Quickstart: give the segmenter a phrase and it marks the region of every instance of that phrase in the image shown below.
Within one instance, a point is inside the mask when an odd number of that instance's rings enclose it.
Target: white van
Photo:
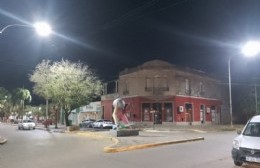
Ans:
[[[232,157],[236,166],[241,166],[244,162],[255,163],[259,163],[260,165],[260,114],[256,116],[252,117],[247,123],[244,128],[241,132],[238,132],[239,136],[236,137],[233,141]]]

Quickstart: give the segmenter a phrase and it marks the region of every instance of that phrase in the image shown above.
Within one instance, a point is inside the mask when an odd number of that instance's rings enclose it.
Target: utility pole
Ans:
[[[255,92],[255,113],[257,116],[258,112],[258,104],[257,93],[257,89],[256,82],[254,86]]]

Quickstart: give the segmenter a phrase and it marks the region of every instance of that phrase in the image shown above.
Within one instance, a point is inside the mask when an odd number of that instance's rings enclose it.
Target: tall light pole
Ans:
[[[52,29],[50,25],[48,23],[44,22],[36,22],[36,23],[32,25],[30,24],[10,24],[4,27],[0,30],[0,34],[3,34],[6,29],[13,27],[25,27],[32,28],[36,31],[39,36],[47,37],[48,36],[52,33]],[[48,118],[48,98],[46,101],[46,121]]]
[[[257,93],[257,89],[256,82],[254,86],[255,92],[254,90],[255,94],[255,115],[259,114],[258,113],[258,107],[257,102],[258,104]]]
[[[260,51],[260,42],[256,41],[250,41],[246,43],[245,44],[242,48],[241,50],[244,56],[249,57],[253,57],[257,55]],[[231,70],[230,66],[231,67],[230,63],[231,61],[231,57],[229,57],[228,61],[228,65],[229,81],[229,101],[230,117],[230,124],[232,128],[233,126],[233,122],[232,105],[232,101],[231,84]],[[257,104],[256,107],[257,109]],[[257,99],[256,100],[257,102]]]
[[[232,100],[231,85],[231,71],[230,67],[231,57],[229,57],[228,62],[228,72],[229,76],[228,74],[229,78],[229,104],[230,118],[230,126],[233,127],[233,121],[232,106]]]

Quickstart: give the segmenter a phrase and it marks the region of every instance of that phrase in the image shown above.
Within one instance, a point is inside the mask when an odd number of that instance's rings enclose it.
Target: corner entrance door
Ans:
[[[187,123],[188,121],[191,125],[193,121],[193,111],[192,113],[193,109],[192,104],[188,103],[186,104],[185,105],[185,117]]]
[[[162,104],[160,103],[153,103],[152,106],[155,111],[154,116],[154,124],[162,124]]]
[[[200,118],[201,124],[204,124],[205,122],[205,105],[200,105]]]

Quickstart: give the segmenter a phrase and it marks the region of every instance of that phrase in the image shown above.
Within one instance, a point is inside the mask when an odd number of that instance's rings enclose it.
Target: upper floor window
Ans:
[[[201,81],[200,83],[200,94],[204,94],[205,92],[204,85]]]
[[[185,92],[188,94],[190,94],[191,90],[190,84],[190,80],[189,79],[185,79]]]
[[[168,86],[168,82],[167,77],[156,76],[152,77],[146,77],[146,87],[145,85],[146,91],[151,91],[155,89],[158,89],[162,91],[166,91],[169,90]]]
[[[152,88],[153,86],[153,79],[150,77],[146,77],[146,88]]]
[[[125,95],[129,94],[128,81],[129,80],[125,80],[123,83],[123,94]]]

